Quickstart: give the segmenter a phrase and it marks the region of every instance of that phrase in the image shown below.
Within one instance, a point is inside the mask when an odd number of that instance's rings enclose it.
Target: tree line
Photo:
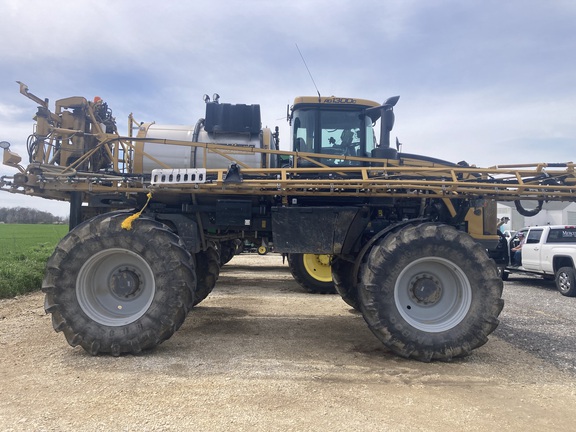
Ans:
[[[48,212],[37,210],[37,209],[21,207],[16,207],[12,208],[0,208],[0,223],[40,224],[68,223],[68,217],[64,217],[56,216]]]

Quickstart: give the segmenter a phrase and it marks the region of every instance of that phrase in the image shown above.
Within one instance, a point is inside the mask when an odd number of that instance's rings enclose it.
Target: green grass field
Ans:
[[[40,289],[46,262],[52,253],[57,243],[68,231],[68,225],[18,224],[0,224],[0,298],[6,298],[11,297]]]

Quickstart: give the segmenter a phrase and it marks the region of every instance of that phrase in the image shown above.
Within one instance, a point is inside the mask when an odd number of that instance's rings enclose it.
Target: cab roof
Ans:
[[[364,99],[339,97],[333,96],[328,97],[322,96],[301,96],[295,98],[293,108],[295,109],[304,106],[321,106],[330,105],[335,107],[338,106],[357,107],[361,108],[368,107],[376,107],[381,105],[380,103],[373,101]]]

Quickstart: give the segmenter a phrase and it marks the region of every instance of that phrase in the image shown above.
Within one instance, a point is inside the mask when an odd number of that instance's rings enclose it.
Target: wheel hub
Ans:
[[[141,284],[142,286],[140,275],[136,272],[128,268],[120,268],[111,275],[109,283],[109,287],[112,293],[118,297],[126,299],[134,297],[141,289]]]
[[[568,277],[565,273],[561,273],[559,277],[559,285],[560,291],[565,292],[569,290],[570,288],[570,281]]]
[[[304,267],[309,276],[321,282],[332,282],[331,263],[331,255],[323,254],[303,254],[302,257]]]
[[[330,262],[331,256],[329,255],[324,254],[322,255],[317,255],[317,259],[319,264],[323,266],[330,266]]]
[[[418,275],[414,277],[410,283],[410,294],[413,300],[422,305],[429,305],[437,303],[440,299],[442,295],[442,286],[439,280],[430,275]]]

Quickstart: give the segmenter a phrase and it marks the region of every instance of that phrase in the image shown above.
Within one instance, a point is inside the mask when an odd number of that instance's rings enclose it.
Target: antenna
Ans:
[[[299,48],[297,43],[296,42],[296,47],[308,72],[311,79],[317,92],[319,98],[320,100],[321,96],[317,86],[312,75],[304,58]]]

